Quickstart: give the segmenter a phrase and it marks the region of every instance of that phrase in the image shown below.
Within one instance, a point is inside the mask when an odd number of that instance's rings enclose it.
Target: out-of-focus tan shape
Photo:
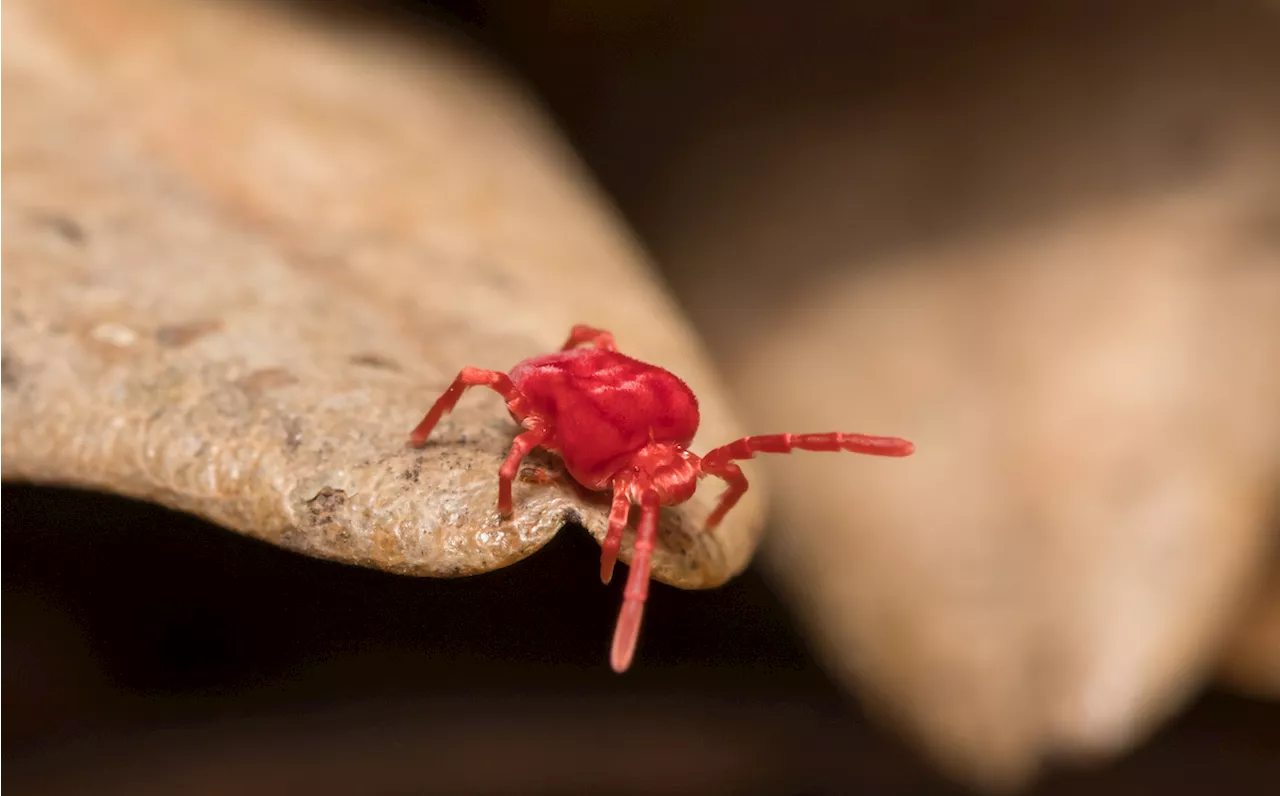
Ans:
[[[1276,557],[1268,578],[1250,605],[1227,645],[1224,666],[1224,676],[1234,686],[1248,693],[1263,697],[1280,698],[1280,557]]]
[[[1280,40],[1256,10],[1204,5],[1168,12],[1024,12],[1011,23],[969,20],[952,38],[916,25],[864,62],[831,53],[846,40],[833,32],[823,60],[798,53],[770,82],[701,109],[687,150],[659,174],[642,220],[680,293],[725,361],[756,432],[843,430],[907,436],[918,449],[908,460],[798,455],[766,460],[780,499],[771,559],[834,672],[905,726],[954,773],[994,788],[1024,784],[1046,757],[1094,758],[1118,753],[1141,739],[1214,672],[1224,641],[1263,567],[1280,474],[1280,118]],[[689,107],[729,94],[714,72]],[[901,69],[877,60],[928,50],[930,58]],[[864,69],[884,80],[856,82]]]
[[[407,434],[463,365],[502,369],[559,345],[575,321],[608,326],[628,353],[668,367],[688,380],[703,402],[699,450],[739,435],[695,338],[633,244],[540,112],[499,74],[429,33],[409,39],[354,25],[332,24],[298,6],[182,0],[34,0],[6,4],[4,30],[3,477],[84,486],[156,501],[306,554],[410,574],[455,577],[516,562],[542,546],[567,520],[579,520],[600,539],[609,507],[581,500],[567,484],[516,483],[516,515],[506,522],[496,516],[497,471],[517,430],[496,394],[473,389],[423,450],[406,450]],[[762,491],[753,492],[713,535],[700,532],[716,489],[709,485],[698,501],[665,514],[654,577],[687,589],[716,586],[744,568],[757,543]]]

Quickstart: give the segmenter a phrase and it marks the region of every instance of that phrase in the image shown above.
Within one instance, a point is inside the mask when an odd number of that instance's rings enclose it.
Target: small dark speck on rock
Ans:
[[[204,336],[222,329],[222,322],[215,319],[205,319],[179,324],[160,326],[155,333],[156,341],[162,346],[177,348],[184,347]]]
[[[349,361],[353,364],[378,369],[397,371],[401,370],[400,364],[391,359],[377,354],[369,353],[362,353],[350,357]]]
[[[314,520],[321,521],[331,519],[331,515],[344,505],[347,497],[345,491],[328,487],[323,487],[316,496],[305,502]]]
[[[5,351],[0,358],[0,383],[4,388],[9,390],[16,389],[20,382],[21,365],[17,357]]]
[[[297,383],[297,378],[282,368],[270,367],[257,370],[240,379],[236,383],[245,393],[252,397],[258,397],[271,390],[289,386]]]
[[[401,474],[401,478],[406,481],[415,482],[419,479],[421,472],[421,459],[415,461],[411,468],[405,469]]]
[[[72,218],[58,213],[50,212],[39,212],[35,217],[37,222],[53,232],[65,241],[78,245],[84,243],[88,236],[82,225]]]
[[[302,438],[301,424],[298,418],[291,417],[284,421],[284,427],[286,435],[285,442],[286,449],[291,452],[297,450],[301,444]]]

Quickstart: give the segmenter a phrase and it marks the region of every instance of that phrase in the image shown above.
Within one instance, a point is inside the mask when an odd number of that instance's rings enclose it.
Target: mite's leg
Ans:
[[[589,326],[578,324],[573,327],[568,338],[561,348],[562,352],[586,343],[593,344],[596,348],[608,351],[617,351],[617,347],[612,333]]]
[[[514,386],[507,374],[470,367],[464,367],[450,387],[437,400],[417,427],[412,432],[410,438],[410,446],[417,447],[424,445],[430,434],[443,415],[451,411],[465,390],[474,386],[487,386],[499,393],[506,402],[509,409],[519,417],[527,413],[524,396]]]
[[[521,472],[520,480],[529,483],[544,485],[557,482],[559,480],[556,475],[546,468],[538,467],[526,473]]]
[[[721,478],[726,481],[727,487],[721,495],[717,507],[708,517],[705,522],[705,527],[709,530],[717,527],[729,510],[733,508],[748,488],[749,484],[740,468],[728,460],[712,461],[709,466],[705,458],[701,469],[707,474]]]
[[[518,473],[520,464],[524,457],[550,437],[549,429],[537,428],[521,434],[514,441],[508,456],[499,470],[499,488],[498,507],[500,515],[505,517],[512,513],[512,482]]]
[[[757,453],[789,453],[795,450],[827,452],[845,451],[866,454],[898,457],[911,455],[915,450],[912,442],[898,438],[833,432],[818,434],[781,434],[746,437],[710,451],[701,459],[701,468],[704,473],[722,478],[728,483],[728,487],[721,497],[719,505],[706,522],[707,528],[715,527],[738,501],[749,486],[742,472],[732,461],[752,458]]]
[[[607,585],[610,581],[631,509],[631,501],[628,493],[629,483],[626,479],[619,477],[614,480],[614,493],[607,534],[602,544],[601,559],[601,581]]]
[[[641,514],[631,563],[624,593],[624,600],[616,627],[611,652],[611,665],[615,672],[621,673],[629,668],[636,648],[644,606],[648,592],[651,555],[656,539],[661,500],[656,492],[649,490],[642,494],[640,505]]]

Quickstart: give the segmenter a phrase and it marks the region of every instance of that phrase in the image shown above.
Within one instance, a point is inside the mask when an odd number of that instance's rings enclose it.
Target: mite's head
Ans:
[[[663,505],[672,505],[688,501],[694,494],[700,474],[700,459],[677,443],[653,442],[635,453],[630,460],[630,466],[634,474],[630,485],[631,499],[638,503],[642,492],[647,488],[651,488],[659,494]]]

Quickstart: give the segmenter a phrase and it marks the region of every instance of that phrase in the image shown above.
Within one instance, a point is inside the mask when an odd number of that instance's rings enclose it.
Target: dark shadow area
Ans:
[[[71,793],[92,780],[94,793],[159,792],[203,777],[246,793],[343,792],[340,783],[378,793],[503,792],[501,774],[471,765],[496,743],[500,758],[522,758],[536,792],[580,792],[625,779],[634,765],[646,769],[618,792],[696,792],[702,786],[752,793],[951,793],[914,754],[864,717],[828,680],[803,644],[788,612],[754,570],[717,591],[685,592],[655,584],[637,667],[621,678],[610,671],[604,655],[621,588],[596,581],[597,547],[586,534],[570,527],[530,560],[488,575],[456,580],[406,578],[298,556],[148,504],[82,491],[6,484],[2,502],[7,560],[3,588],[6,782],[18,793]],[[1041,793],[1194,793],[1213,782],[1218,793],[1240,793],[1280,771],[1273,754],[1280,745],[1280,707],[1211,695],[1132,757],[1103,772],[1051,778]]]
[[[303,557],[223,530],[189,516],[137,502],[82,491],[5,486],[4,513],[8,559],[4,589],[15,610],[67,616],[109,683],[134,701],[124,718],[145,719],[149,701],[182,697],[198,709],[223,709],[226,692],[263,689],[264,704],[282,707],[323,697],[366,696],[380,692],[437,694],[480,684],[525,693],[530,688],[606,694],[668,693],[680,682],[696,693],[741,691],[742,682],[773,682],[777,691],[829,701],[835,692],[807,655],[787,616],[758,574],[752,573],[719,591],[684,592],[655,582],[636,670],[624,677],[615,676],[607,666],[608,644],[623,586],[621,577],[606,587],[598,579],[599,548],[584,530],[569,526],[533,558],[484,576],[444,580],[411,578]],[[27,643],[39,658],[39,638]]]
[[[22,771],[25,756],[46,760],[50,746],[77,756],[133,736],[150,747],[156,727],[233,726],[271,716],[323,715],[358,704],[362,725],[392,723],[411,735],[440,720],[447,727],[473,713],[497,733],[505,723],[545,720],[548,730],[583,724],[572,714],[623,717],[636,708],[652,713],[657,704],[668,721],[697,720],[700,714],[744,707],[763,728],[774,713],[814,723],[844,722],[848,706],[810,658],[782,606],[754,571],[721,590],[687,593],[655,583],[637,665],[626,677],[615,676],[607,665],[607,647],[621,594],[621,578],[607,588],[597,581],[599,548],[582,529],[567,528],[532,559],[485,576],[451,580],[412,579],[303,557],[219,529],[190,516],[126,499],[73,490],[5,485],[3,507],[8,563],[4,581],[6,758],[10,772]],[[889,751],[912,780],[919,767],[905,751]],[[854,728],[881,756],[888,747],[858,721]],[[403,705],[444,703],[411,722]],[[314,733],[314,725],[284,723],[285,731]],[[348,721],[319,721],[340,736]]]

